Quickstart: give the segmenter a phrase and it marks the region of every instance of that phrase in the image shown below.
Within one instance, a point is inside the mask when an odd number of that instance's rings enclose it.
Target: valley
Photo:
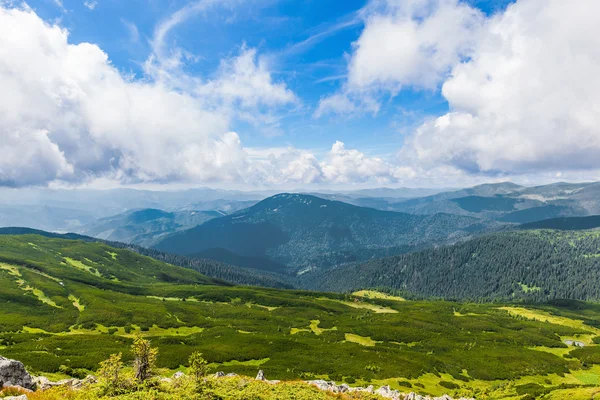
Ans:
[[[554,396],[566,390],[586,392],[588,385],[600,385],[593,377],[599,369],[600,306],[576,301],[513,305],[509,303],[480,304],[463,302],[405,300],[373,292],[342,294],[281,290],[230,285],[183,268],[165,264],[129,251],[97,243],[43,237],[38,235],[2,235],[0,239],[0,307],[3,311],[0,323],[0,348],[3,356],[21,360],[34,372],[56,377],[64,376],[64,366],[93,372],[112,353],[123,352],[125,361],[131,358],[128,348],[135,334],[151,339],[159,350],[158,367],[169,371],[185,370],[191,348],[201,351],[213,370],[254,376],[260,368],[272,379],[326,379],[358,385],[389,385],[395,389],[433,395],[474,396],[478,398],[518,398],[527,393],[546,393]],[[566,340],[582,341],[586,347],[568,346]],[[319,363],[312,360],[318,353]]]

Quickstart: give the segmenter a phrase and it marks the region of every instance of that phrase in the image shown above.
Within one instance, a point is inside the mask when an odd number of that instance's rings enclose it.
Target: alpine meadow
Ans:
[[[0,400],[600,400],[600,2],[593,0],[173,0],[167,2],[144,0],[0,0]]]

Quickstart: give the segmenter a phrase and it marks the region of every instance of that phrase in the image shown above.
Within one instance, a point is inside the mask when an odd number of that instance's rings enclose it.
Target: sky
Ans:
[[[597,22],[600,3],[594,0],[231,0],[0,0],[0,187],[183,187],[206,186],[242,189],[284,188],[453,187],[508,180],[523,184],[600,180],[600,26]]]

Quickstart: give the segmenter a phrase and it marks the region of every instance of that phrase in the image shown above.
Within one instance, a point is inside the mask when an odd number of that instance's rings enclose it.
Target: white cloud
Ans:
[[[597,74],[600,69],[600,26],[597,19],[600,3],[587,0],[520,0],[504,12],[489,19],[475,42],[471,60],[457,64],[443,86],[442,92],[453,111],[422,125],[409,140],[399,156],[405,161],[429,168],[445,165],[472,174],[521,174],[600,169],[600,81]]]
[[[239,139],[235,133],[223,134],[228,131],[229,119],[227,112],[206,109],[200,101],[191,95],[175,91],[161,84],[144,81],[132,81],[124,77],[110,64],[107,55],[90,43],[68,44],[68,33],[59,27],[46,24],[30,9],[0,8],[0,85],[3,89],[0,95],[0,138],[0,181],[9,185],[43,184],[56,179],[75,182],[107,174],[123,181],[143,181],[239,179],[239,168],[243,168]]]
[[[366,15],[365,27],[356,43],[348,68],[348,85],[350,89],[370,89],[378,87],[386,91],[393,91],[407,85],[430,89],[435,89],[455,64],[463,57],[469,55],[473,40],[483,18],[480,11],[459,0],[385,0],[371,3],[365,11]]]
[[[403,171],[398,171],[392,166],[381,159],[376,157],[368,157],[363,153],[355,149],[346,149],[343,142],[336,141],[333,145],[325,160],[321,163],[324,179],[331,182],[338,183],[360,183],[374,179],[376,181],[380,183],[386,183],[396,181]]]
[[[370,157],[356,149],[346,149],[344,143],[336,141],[330,150],[319,159],[312,152],[293,148],[294,147],[256,150],[247,150],[253,160],[251,168],[257,175],[266,177],[269,184],[279,185],[294,182],[305,184],[318,184],[323,183],[334,184],[391,183],[400,181],[410,176],[412,172],[409,168],[398,168],[377,157]]]
[[[223,99],[230,104],[238,102],[242,107],[251,108],[261,105],[272,106],[289,104],[297,101],[296,97],[292,91],[288,89],[284,83],[277,83],[273,82],[267,63],[264,59],[258,59],[256,49],[248,48],[243,45],[239,55],[222,61],[219,71],[215,79],[199,85],[195,90],[199,95]]]
[[[133,43],[137,43],[139,40],[140,36],[139,31],[137,27],[134,23],[128,21],[122,18],[121,21],[123,23],[127,30],[129,34],[129,40]]]
[[[98,3],[96,1],[90,0],[92,1],[84,1],[84,6],[88,8],[90,10],[94,10]]]
[[[58,7],[64,12],[66,12],[66,10],[62,1],[63,0],[53,0],[54,4]]]
[[[248,115],[252,109],[296,102],[295,95],[281,83],[273,82],[266,66],[257,56],[255,50],[242,48],[241,54],[223,62],[214,79],[207,82],[181,73],[180,78],[195,83],[188,91],[160,80],[138,79],[122,75],[110,62],[108,56],[98,46],[88,43],[70,44],[68,32],[57,25],[46,24],[30,8],[0,7],[0,153],[0,185],[15,186],[57,184],[80,184],[92,181],[115,181],[124,184],[145,183],[224,183],[262,185],[278,185],[292,183],[347,182],[392,179],[391,167],[378,159],[368,157],[356,150],[347,150],[338,142],[320,161],[312,152],[291,148],[280,151],[264,151],[260,154],[244,147],[238,134],[230,131],[231,120],[241,107]]]
[[[270,119],[270,115],[263,115],[264,111],[261,107],[272,107],[298,104],[298,100],[292,91],[282,82],[275,82],[266,58],[258,56],[256,48],[248,48],[245,44],[240,47],[238,54],[222,60],[218,71],[212,79],[201,79],[186,73],[186,63],[197,61],[198,57],[181,47],[168,45],[169,34],[178,26],[198,14],[206,14],[218,7],[231,7],[242,0],[199,0],[177,11],[156,26],[152,43],[153,52],[145,63],[145,72],[157,81],[174,88],[192,93],[210,103],[230,107],[232,112],[239,112],[243,117],[247,110],[251,110],[255,116],[254,121],[266,121]],[[273,131],[278,127],[266,126],[265,131]]]
[[[459,0],[373,0],[362,10],[365,26],[359,38],[353,45],[353,51],[350,56],[347,73],[348,78],[340,92],[322,99],[315,116],[321,116],[329,112],[342,114],[372,112],[378,108],[377,97],[384,95],[394,95],[405,86],[434,90],[448,74],[453,66],[463,58],[470,55],[474,39],[484,19],[480,11]],[[365,109],[364,103],[372,105]]]

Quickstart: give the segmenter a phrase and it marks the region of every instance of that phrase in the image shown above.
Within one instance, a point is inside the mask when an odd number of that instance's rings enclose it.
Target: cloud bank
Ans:
[[[270,109],[296,103],[298,99],[284,84],[273,79],[267,64],[260,59],[255,49],[242,46],[238,55],[223,61],[213,79],[205,80],[185,74],[179,64],[167,63],[171,58],[155,53],[148,63],[151,74],[143,78],[133,78],[123,74],[112,65],[107,55],[98,46],[88,43],[70,44],[68,32],[59,26],[44,22],[32,9],[0,6],[0,121],[0,186],[44,185],[56,181],[77,184],[100,178],[124,183],[155,182],[278,184],[291,182],[310,183],[342,180],[339,169],[367,180],[388,173],[377,159],[372,159],[358,152],[351,154],[357,161],[347,167],[335,157],[345,154],[342,145],[335,143],[330,164],[300,150],[290,149],[277,156],[268,155],[260,159],[253,158],[243,145],[238,134],[229,130],[232,120],[242,113],[261,113],[264,106]],[[169,29],[161,28],[159,37],[162,43],[174,23],[169,23]],[[379,167],[370,174],[364,167],[368,162]]]
[[[203,0],[178,11],[157,25],[142,77],[133,77],[118,70],[99,46],[89,43],[71,43],[68,31],[56,23],[48,23],[26,6],[15,7],[0,3],[0,186],[48,185],[56,182],[77,185],[100,179],[125,184],[148,183],[230,184],[234,185],[391,184],[444,185],[498,179],[549,177],[600,179],[600,41],[600,25],[597,21],[600,3],[590,0],[518,0],[501,12],[488,17],[462,0],[373,0],[359,13],[365,24],[348,57],[346,79],[339,90],[322,98],[314,114],[317,118],[332,113],[351,115],[369,113],[375,115],[403,89],[441,93],[448,103],[449,112],[430,118],[405,136],[394,160],[373,157],[336,140],[330,149],[321,153],[295,148],[254,149],[246,147],[232,127],[239,120],[281,134],[278,122],[281,114],[302,106],[302,100],[272,73],[267,57],[242,43],[208,78],[186,73],[186,66],[196,56],[169,44],[169,33],[193,16],[236,3]]]
[[[571,173],[600,177],[600,80],[596,74],[600,69],[600,26],[597,22],[600,3],[592,0],[518,0],[501,13],[486,17],[463,0],[376,0],[364,9],[365,28],[354,45],[347,69],[348,79],[338,93],[322,98],[315,116],[320,118],[328,113],[351,114],[370,112],[377,113],[382,102],[404,88],[434,91],[441,87],[441,93],[448,103],[450,112],[429,120],[405,138],[404,145],[398,154],[398,164],[409,168],[422,177],[433,175],[490,177]]]

